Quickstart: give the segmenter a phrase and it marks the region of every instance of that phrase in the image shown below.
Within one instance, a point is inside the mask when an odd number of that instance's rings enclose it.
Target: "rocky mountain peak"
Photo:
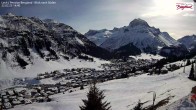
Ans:
[[[149,27],[148,23],[146,21],[139,18],[135,19],[134,20],[130,22],[129,26],[132,27],[139,26],[137,25],[145,26]]]
[[[60,23],[58,21],[51,19],[44,19],[43,21],[47,23]]]
[[[8,13],[5,15],[10,16],[16,16],[12,13]]]

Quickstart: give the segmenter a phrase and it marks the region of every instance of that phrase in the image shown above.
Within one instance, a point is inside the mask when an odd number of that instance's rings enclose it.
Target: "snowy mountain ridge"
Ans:
[[[194,47],[196,44],[196,35],[188,35],[183,37],[179,39],[178,38],[178,42],[182,43],[183,44],[189,49],[194,48]]]
[[[106,29],[101,29],[103,30],[90,30],[84,35],[86,36],[90,36],[88,38],[98,46],[99,46],[106,40],[111,36],[112,32],[111,31]]]
[[[31,76],[35,76],[39,72],[52,71],[58,69],[62,69],[66,67],[83,67],[81,63],[89,65],[94,64],[95,58],[101,58],[103,59],[108,58],[109,52],[97,46],[92,42],[90,41],[84,36],[75,30],[71,27],[65,24],[50,19],[42,20],[38,18],[33,17],[29,17],[17,16],[13,14],[9,13],[10,14],[2,15],[0,17],[0,71],[1,79],[7,79],[11,78],[25,76],[23,77]]]
[[[97,33],[91,33],[91,31],[87,32],[85,35],[90,40],[95,43],[99,46],[111,51],[112,51],[130,43],[131,43],[138,48],[143,52],[149,52],[156,51],[156,52],[161,48],[166,46],[170,47],[171,46],[179,46],[180,44],[179,42],[174,39],[166,32],[161,32],[158,28],[152,27],[149,26],[147,22],[139,18],[132,21],[131,21],[129,25],[121,28],[115,28],[112,30],[106,30],[108,29],[93,31]],[[102,37],[106,35],[108,36],[106,37]],[[110,33],[111,34],[106,34],[106,33]]]

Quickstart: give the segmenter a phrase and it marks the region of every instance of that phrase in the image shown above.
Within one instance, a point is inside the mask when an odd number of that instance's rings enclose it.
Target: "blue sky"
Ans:
[[[52,0],[57,3],[54,5],[26,5],[19,8],[6,8],[0,7],[0,15],[5,14],[10,12],[17,15],[27,16],[31,17],[32,16],[38,17],[43,19],[46,18],[50,18],[62,22],[71,26],[78,31],[84,34],[86,32],[90,29],[101,29],[105,28],[108,29],[112,29],[115,27],[122,27],[127,25],[135,18],[140,18],[146,20],[150,26],[154,26],[161,29],[161,31],[167,31],[170,35],[176,39],[188,35],[196,34],[196,9],[193,11],[180,11],[176,10],[176,3],[181,2],[193,2],[193,0]],[[33,1],[31,0],[8,0],[11,1]],[[46,0],[39,0],[42,1],[48,1]],[[7,0],[1,0],[2,2]],[[196,3],[195,6],[196,8]]]

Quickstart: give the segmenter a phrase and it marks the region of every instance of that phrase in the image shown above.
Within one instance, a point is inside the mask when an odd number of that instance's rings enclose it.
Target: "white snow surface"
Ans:
[[[175,46],[179,45],[181,43],[178,42],[170,36],[167,32],[165,32],[161,33],[158,37],[160,40],[161,41],[163,42],[168,46],[174,45]]]
[[[33,63],[26,66],[26,69],[22,69],[21,67],[13,65],[10,65],[10,62],[6,62],[1,59],[0,60],[0,89],[5,88],[7,88],[13,86],[14,80],[15,78],[19,78],[21,79],[26,78],[30,78],[30,79],[34,78],[40,73],[50,72],[56,70],[68,69],[75,68],[89,68],[102,69],[101,66],[101,64],[105,63],[109,63],[108,61],[97,59],[99,58],[93,58],[94,60],[94,62],[85,61],[80,59],[75,58],[70,60],[70,61],[65,60],[62,58],[56,61],[48,61],[48,62],[41,58],[35,55],[32,56],[34,56]]]
[[[34,64],[30,65],[27,66],[26,69],[23,69],[19,67],[13,68],[10,67],[6,65],[6,63],[2,60],[0,59],[1,60],[0,67],[0,79],[18,78],[23,77],[37,77],[35,76],[39,73],[48,72],[56,70],[64,69],[79,68],[83,68],[81,67],[87,68],[91,68],[100,69],[101,64],[105,63],[109,63],[107,61],[101,60],[94,58],[95,60],[95,62],[90,62],[82,60],[76,58],[69,61],[61,59],[57,61],[50,61],[46,62],[46,61],[40,58],[41,59],[35,59]]]
[[[93,42],[98,46],[99,46],[109,38],[112,34],[113,33],[109,30],[104,29],[102,30],[97,30],[99,31],[93,30],[89,30],[89,32],[84,35],[89,39],[89,40]],[[93,32],[97,32],[96,33],[95,35]],[[92,35],[91,32],[92,32],[93,33]]]
[[[83,41],[82,41],[77,37],[75,37],[77,42],[82,45],[84,45]]]
[[[195,82],[188,79],[187,77],[190,70],[190,66],[188,66],[186,70],[186,73],[182,73],[183,69],[183,68],[180,69],[173,72],[169,72],[168,74],[163,75],[159,75],[149,76],[146,74],[141,75],[136,77],[131,77],[127,79],[124,79],[114,80],[98,84],[98,86],[100,89],[105,91],[106,99],[109,102],[111,102],[112,110],[129,110],[134,107],[137,103],[139,99],[143,102],[149,101],[142,106],[148,106],[152,104],[152,98],[153,94],[147,92],[154,91],[155,91],[157,96],[155,103],[164,99],[170,96],[174,96],[169,102],[168,104],[160,108],[157,109],[160,110],[165,110],[165,107],[170,104],[182,98],[190,93],[192,87],[195,86]],[[58,94],[50,97],[54,100],[54,101],[46,103],[34,103],[30,105],[20,105],[10,110],[80,110],[79,106],[83,105],[82,100],[82,99],[86,99],[86,94],[88,91],[89,86],[84,88],[86,89],[82,90],[78,90],[71,93],[66,92],[65,94]]]
[[[155,55],[143,53],[141,55],[133,56],[128,56],[131,57],[137,60],[140,59],[149,59],[147,60],[156,59],[161,59],[165,58],[159,55]]]

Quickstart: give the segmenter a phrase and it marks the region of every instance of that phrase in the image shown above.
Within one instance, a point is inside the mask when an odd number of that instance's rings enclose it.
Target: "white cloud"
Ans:
[[[176,8],[176,3],[180,1],[178,0],[154,0],[151,7],[148,8],[150,9],[146,11],[145,14],[142,14],[143,17],[150,17],[165,16],[174,16],[180,13],[182,11],[178,11]]]
[[[190,17],[195,17],[196,15],[196,14],[190,13],[186,13],[181,16]]]

